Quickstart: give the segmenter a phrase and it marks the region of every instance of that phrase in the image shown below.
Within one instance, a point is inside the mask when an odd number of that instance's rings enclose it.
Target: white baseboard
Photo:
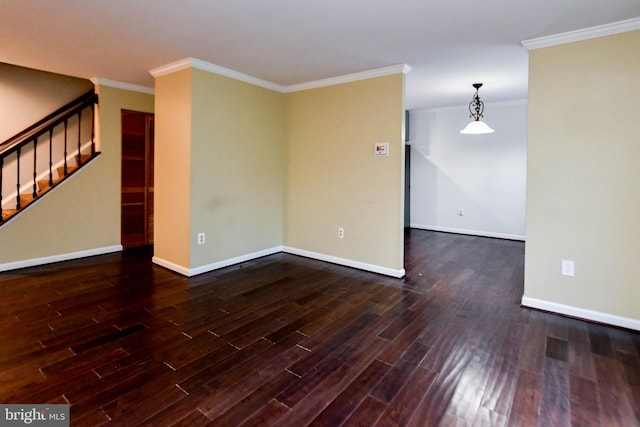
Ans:
[[[397,270],[352,260],[304,250],[285,246],[283,250],[284,252],[305,257],[319,260],[358,269],[376,273],[397,278],[401,278],[405,276],[405,272],[404,268]]]
[[[405,277],[405,269],[396,270],[351,260],[303,250],[285,246],[278,246],[272,248],[236,257],[195,268],[191,268],[181,266],[156,256],[152,257],[152,262],[166,268],[185,276],[190,277],[233,265],[281,252],[283,252],[350,267],[398,278]]]
[[[210,264],[194,268],[189,268],[181,266],[156,256],[152,257],[152,262],[156,264],[176,272],[185,276],[190,277],[226,267],[255,259],[281,252],[284,250],[282,246],[275,247],[236,257]]]
[[[577,318],[591,321],[625,328],[640,331],[640,320],[615,315],[561,304],[524,296],[523,295],[521,303],[523,306],[542,310]]]
[[[65,261],[105,254],[122,251],[123,249],[122,245],[110,246],[88,250],[69,253],[45,257],[25,260],[0,264],[0,272],[13,270],[30,267]]]
[[[185,276],[190,277],[273,254],[283,252],[363,270],[398,278],[405,277],[405,269],[397,270],[337,257],[289,247],[277,246],[271,248],[247,254],[191,269],[171,262],[154,255],[152,259],[153,263]],[[0,272],[70,260],[116,252],[124,250],[121,244],[112,246],[77,252],[0,264]]]
[[[446,232],[451,233],[459,234],[472,235],[484,237],[488,237],[512,240],[525,241],[525,235],[517,235],[484,231],[461,229],[449,227],[435,226],[416,224],[411,223],[409,227],[413,228],[434,231]]]
[[[180,274],[184,276],[190,277],[190,272],[189,268],[185,267],[179,265],[155,256],[152,257],[152,262],[160,266],[168,269]]]

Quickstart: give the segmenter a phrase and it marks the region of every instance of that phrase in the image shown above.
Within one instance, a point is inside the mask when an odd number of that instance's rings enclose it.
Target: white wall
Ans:
[[[410,112],[411,175],[411,227],[435,230],[524,240],[525,232],[527,121],[527,109],[526,100],[509,102],[485,104],[485,121],[497,131],[486,135],[463,135],[458,132],[469,122],[468,105]],[[459,215],[460,208],[464,210],[464,216]]]

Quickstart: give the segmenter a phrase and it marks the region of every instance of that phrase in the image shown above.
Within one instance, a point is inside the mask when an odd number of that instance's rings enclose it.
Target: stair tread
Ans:
[[[8,219],[17,213],[18,211],[14,209],[3,209],[2,212],[2,220],[4,221]]]
[[[54,187],[60,182],[62,181],[62,178],[58,177],[59,178],[54,178],[52,181],[52,185],[50,185],[50,183],[49,179],[39,180],[37,183],[38,187],[38,191],[39,193],[43,193]]]

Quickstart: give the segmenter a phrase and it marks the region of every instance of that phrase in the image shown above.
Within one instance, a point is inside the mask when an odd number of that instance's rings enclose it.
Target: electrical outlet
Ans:
[[[204,245],[205,243],[205,233],[203,232],[199,233],[198,232],[197,239],[197,244],[200,245]]]
[[[340,238],[344,238],[344,228],[340,227],[338,229],[338,237]]]
[[[561,274],[565,276],[574,277],[575,275],[575,264],[573,260],[564,260],[564,258],[561,262]]]

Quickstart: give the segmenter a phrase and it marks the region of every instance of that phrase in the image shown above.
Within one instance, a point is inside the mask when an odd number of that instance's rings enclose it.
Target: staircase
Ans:
[[[44,195],[60,184],[100,154],[96,149],[95,138],[95,106],[98,102],[97,94],[92,90],[57,110],[0,144],[0,227],[5,225]]]

